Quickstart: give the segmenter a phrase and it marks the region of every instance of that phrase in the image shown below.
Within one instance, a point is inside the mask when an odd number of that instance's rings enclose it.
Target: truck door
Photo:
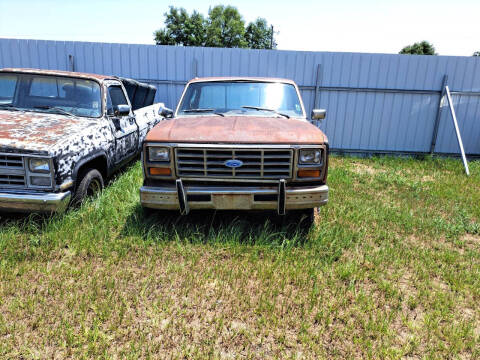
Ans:
[[[130,110],[129,114],[122,115],[118,111],[119,105],[127,105],[131,106],[126,97],[121,85],[113,83],[107,86],[107,97],[106,101],[107,111],[107,116],[113,133],[115,138],[115,163],[119,163],[136,154],[139,144],[139,136],[138,129],[133,112]]]

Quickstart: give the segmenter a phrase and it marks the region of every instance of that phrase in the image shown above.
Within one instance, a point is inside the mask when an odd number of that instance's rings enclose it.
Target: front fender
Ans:
[[[86,128],[84,132],[70,136],[60,143],[56,145],[52,151],[52,154],[55,160],[56,180],[58,185],[69,179],[75,179],[79,168],[88,161],[100,156],[105,156],[107,163],[107,174],[113,163],[115,148],[115,140],[111,130],[107,122],[103,122],[100,126]]]
[[[105,174],[107,177],[109,174],[109,169],[110,169],[112,165],[108,163],[108,158],[106,153],[104,150],[100,150],[86,156],[82,158],[75,164],[72,172],[72,176],[71,176],[74,181],[76,181],[80,169],[86,164],[90,162],[95,160],[99,160],[104,161],[106,165]]]

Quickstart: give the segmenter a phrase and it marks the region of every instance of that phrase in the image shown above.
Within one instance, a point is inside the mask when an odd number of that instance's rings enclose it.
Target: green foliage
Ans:
[[[473,54],[473,56],[478,57],[476,56],[480,56],[480,51],[475,51]]]
[[[421,41],[405,47],[398,53],[401,54],[422,55],[436,55],[434,45],[426,41]]]
[[[235,7],[219,5],[210,9],[207,30],[207,37],[206,46],[214,47],[243,48],[247,45],[245,38],[245,24],[239,12]]]
[[[246,26],[245,22],[238,9],[232,6],[218,5],[209,9],[208,18],[195,11],[190,16],[184,8],[169,7],[169,12],[165,13],[165,28],[154,31],[154,40],[157,45],[202,46],[215,47],[238,48],[271,49],[276,47],[276,42],[272,40],[273,30],[264,18],[259,18]]]
[[[144,183],[140,161],[115,177],[103,192],[77,209],[53,216],[0,214],[0,359],[73,358],[129,359],[148,358],[201,359],[231,356],[248,358],[367,359],[480,359],[480,206],[480,161],[471,161],[471,176],[466,177],[459,159],[426,158],[422,161],[409,158],[376,157],[362,158],[331,156],[329,168],[330,203],[320,209],[315,226],[310,231],[289,214],[282,223],[273,213],[194,211],[182,218],[178,212],[158,212],[146,217],[139,203],[138,189]]]
[[[166,18],[165,22],[166,28],[158,30],[154,32],[154,38],[157,45],[170,45],[193,46],[204,46],[206,38],[205,32],[206,22],[205,18],[199,13],[195,11],[190,16],[184,8],[177,9],[171,5],[169,13],[165,13]]]
[[[276,48],[276,42],[271,43],[273,28],[269,27],[266,19],[262,18],[258,18],[255,22],[250,23],[247,27],[245,33],[245,38],[247,42],[249,48],[256,49],[261,49]]]

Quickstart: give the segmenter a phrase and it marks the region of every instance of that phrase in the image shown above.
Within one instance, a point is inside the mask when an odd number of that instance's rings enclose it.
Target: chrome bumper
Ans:
[[[65,210],[69,203],[71,196],[70,191],[59,193],[23,192],[0,191],[0,212],[59,212]]]
[[[328,202],[328,186],[324,185],[313,187],[286,187],[281,191],[282,186],[276,187],[227,187],[193,186],[183,185],[180,180],[180,189],[177,181],[177,187],[162,187],[142,186],[140,190],[140,198],[142,206],[148,208],[168,210],[179,210],[185,214],[191,209],[245,210],[277,210],[279,214],[283,214],[282,210],[303,209],[318,207],[324,205]],[[279,194],[283,194],[283,200]]]

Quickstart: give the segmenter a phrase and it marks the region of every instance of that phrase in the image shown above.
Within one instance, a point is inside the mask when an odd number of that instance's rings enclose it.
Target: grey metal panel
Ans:
[[[466,154],[480,154],[480,97],[476,96],[453,95],[452,97],[457,116],[458,124],[463,141]],[[436,152],[445,153],[459,153],[458,143],[454,134],[454,129],[450,113],[448,107],[446,100],[444,102],[445,111],[442,111],[442,116],[440,122],[438,139]]]
[[[429,152],[443,75],[448,75],[448,84],[451,89],[466,152],[470,154],[480,154],[480,59],[472,57],[430,56],[292,51],[253,50],[100,43],[5,39],[0,39],[0,67],[29,67],[50,69],[71,70],[69,55],[73,56],[75,71],[81,71],[130,77],[148,82],[158,88],[155,101],[165,102],[167,106],[174,108],[179,99],[185,82],[196,76],[266,76],[292,78],[300,87],[308,114],[314,105],[317,65],[321,65],[320,90],[317,95],[319,107],[327,108],[327,118],[320,125],[327,135],[333,148],[349,150],[423,152]],[[444,153],[459,153],[449,111],[443,111],[440,119],[437,143],[434,151]],[[459,92],[478,92],[464,95]]]

